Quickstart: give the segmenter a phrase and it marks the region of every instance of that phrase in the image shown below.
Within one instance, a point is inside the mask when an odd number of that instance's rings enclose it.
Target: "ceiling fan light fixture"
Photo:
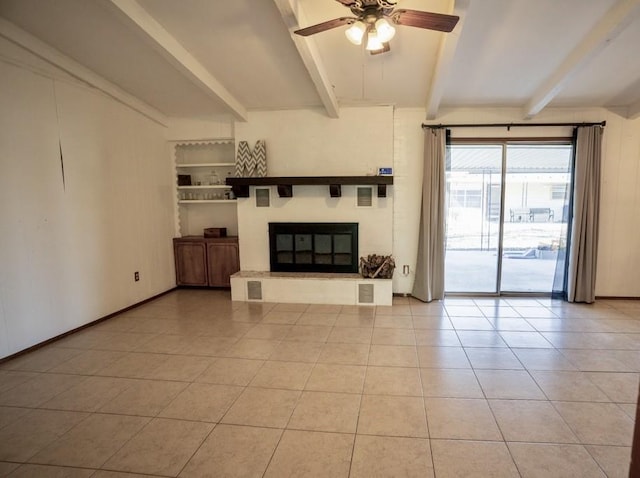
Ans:
[[[366,50],[371,51],[381,50],[385,47],[380,40],[377,33],[375,29],[371,29],[368,33],[367,39]]]
[[[357,21],[351,25],[345,32],[347,39],[352,43],[356,45],[361,45],[366,29],[366,25],[361,21]]]
[[[377,33],[377,37],[380,42],[383,43],[390,41],[394,37],[395,33],[395,28],[389,23],[387,19],[383,17],[378,19],[375,23],[375,29]]]

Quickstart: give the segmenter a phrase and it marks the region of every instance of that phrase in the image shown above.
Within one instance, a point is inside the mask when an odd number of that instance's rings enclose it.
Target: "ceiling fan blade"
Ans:
[[[294,31],[294,33],[303,36],[308,36],[331,29],[344,25],[354,23],[357,19],[353,17],[342,17],[335,19],[324,22]]]
[[[381,49],[375,50],[371,50],[370,53],[372,55],[376,55],[388,52],[390,51],[390,46],[388,42],[384,42],[383,44],[383,48]]]
[[[396,9],[393,13],[391,17],[395,24],[409,26],[445,32],[451,32],[457,24],[459,17],[457,16],[428,12],[404,9]]]

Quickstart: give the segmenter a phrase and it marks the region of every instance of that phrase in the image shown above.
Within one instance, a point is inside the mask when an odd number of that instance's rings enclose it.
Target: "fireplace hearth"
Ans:
[[[269,223],[270,267],[271,272],[313,272],[358,273],[358,223]]]

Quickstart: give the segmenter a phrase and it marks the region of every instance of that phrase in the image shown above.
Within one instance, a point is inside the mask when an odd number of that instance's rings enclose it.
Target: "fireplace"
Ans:
[[[269,223],[270,266],[270,270],[274,272],[315,272],[358,273],[358,223]]]

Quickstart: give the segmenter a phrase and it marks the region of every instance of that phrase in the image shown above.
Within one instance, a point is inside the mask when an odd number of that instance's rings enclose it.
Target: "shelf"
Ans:
[[[225,162],[223,163],[194,163],[176,164],[176,168],[193,168],[214,167],[235,167],[235,162]]]
[[[200,185],[182,186],[178,186],[179,191],[180,190],[202,189],[228,189],[231,187],[223,184],[222,185],[218,184],[219,185]]]
[[[197,204],[212,203],[227,203],[231,204],[231,203],[235,204],[237,200],[233,199],[216,199],[214,200],[178,200],[179,205],[180,204],[194,204],[199,203]]]
[[[177,146],[182,146],[180,145],[189,146],[206,145],[229,144],[235,144],[235,138],[214,138],[208,139],[204,139],[188,140],[170,140],[169,142]]]
[[[226,178],[226,184],[231,186],[236,197],[249,197],[249,186],[262,186],[275,185],[278,189],[278,193],[280,197],[293,197],[293,186],[298,185],[326,185],[330,187],[330,193],[331,197],[341,197],[341,185],[373,185],[378,187],[378,197],[386,197],[386,185],[393,185],[393,176],[316,176],[312,177],[274,177]]]

